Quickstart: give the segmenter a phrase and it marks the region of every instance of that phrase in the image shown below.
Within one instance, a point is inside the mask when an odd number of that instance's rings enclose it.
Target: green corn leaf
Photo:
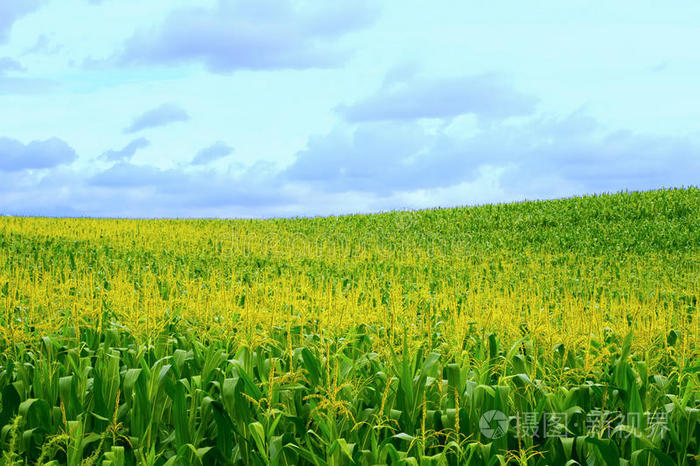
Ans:
[[[603,461],[609,466],[620,466],[620,454],[617,446],[612,440],[608,439],[589,438],[585,440],[594,446],[600,454]]]

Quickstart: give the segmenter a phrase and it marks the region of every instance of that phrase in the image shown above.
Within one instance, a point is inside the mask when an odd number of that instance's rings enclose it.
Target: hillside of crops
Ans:
[[[254,220],[157,220],[0,217],[0,465],[372,465],[698,465],[700,457],[700,189],[687,188],[474,207],[317,218]]]

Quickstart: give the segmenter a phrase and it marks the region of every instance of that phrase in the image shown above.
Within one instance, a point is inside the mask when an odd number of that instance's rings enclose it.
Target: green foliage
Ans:
[[[700,437],[699,367],[685,368],[671,363],[666,374],[646,374],[642,355],[631,352],[630,335],[619,348],[612,337],[609,344],[612,356],[602,370],[578,384],[548,387],[538,375],[549,368],[536,368],[534,362],[547,355],[524,350],[527,338],[514,348],[496,348],[492,339],[468,341],[466,352],[484,359],[457,359],[441,352],[441,342],[411,350],[404,343],[386,362],[362,347],[381,337],[375,328],[360,326],[338,340],[317,339],[304,328],[289,340],[285,330],[274,331],[261,345],[230,350],[224,341],[206,341],[206,351],[194,337],[178,338],[176,342],[165,338],[150,345],[139,343],[125,331],[119,331],[120,347],[114,347],[106,331],[94,349],[70,338],[56,338],[36,352],[11,352],[0,358],[0,367],[13,369],[2,378],[3,408],[10,420],[2,429],[3,464],[126,464],[474,464],[656,464],[696,464]],[[569,413],[561,437],[518,435],[517,414],[528,412],[541,417],[550,412]],[[599,432],[586,432],[581,421],[603,409],[625,416],[637,412],[636,424],[625,421]],[[489,439],[480,427],[481,416],[493,409],[509,415],[507,434],[501,438]],[[48,386],[18,387],[25,378],[33,379],[49,352],[55,352],[57,373]],[[668,420],[654,433],[647,424],[649,413],[666,412]],[[86,380],[80,391],[75,388],[82,383],[73,368],[81,367]],[[50,404],[36,393],[60,393]],[[498,374],[495,379],[478,379],[481,372]]]
[[[697,465],[700,461],[700,307],[700,190],[691,188],[466,208],[308,219],[254,221],[182,220],[0,219],[0,465],[343,465],[368,464],[447,465]]]

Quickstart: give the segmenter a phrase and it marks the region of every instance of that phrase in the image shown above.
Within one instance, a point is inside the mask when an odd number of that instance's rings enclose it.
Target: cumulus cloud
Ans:
[[[41,141],[33,141],[25,145],[19,141],[4,137],[0,139],[0,170],[8,172],[12,172],[30,169],[45,169],[55,167],[73,162],[77,157],[74,149],[61,139],[53,138]]]
[[[11,27],[16,20],[25,15],[35,10],[40,4],[40,0],[3,0],[0,3],[0,43],[7,41]]]
[[[544,197],[626,189],[648,189],[662,186],[687,185],[700,178],[700,149],[697,141],[676,137],[665,137],[607,130],[596,120],[580,112],[561,118],[543,117],[534,113],[535,99],[516,91],[501,78],[489,75],[444,79],[426,79],[418,77],[415,67],[392,70],[377,94],[338,109],[351,125],[341,124],[325,135],[310,138],[305,149],[298,153],[296,159],[279,177],[287,182],[305,184],[327,193],[358,191],[384,196],[428,190],[448,192],[452,187],[476,182],[486,169],[503,179],[503,192],[510,198],[519,196]],[[489,123],[473,125],[462,115],[475,115]],[[438,127],[428,124],[424,118],[438,119]],[[510,116],[527,116],[513,121]]]
[[[192,161],[192,165],[205,165],[216,160],[223,158],[229,155],[233,152],[233,148],[222,141],[218,141],[210,146],[203,149],[198,152]]]
[[[186,110],[175,104],[167,103],[147,111],[133,120],[131,125],[124,130],[127,133],[131,133],[154,127],[163,126],[175,122],[188,121],[190,117]]]
[[[608,130],[592,119],[578,113],[562,118],[534,119],[516,125],[503,122],[487,125],[471,137],[462,137],[460,126],[430,132],[416,122],[361,123],[354,128],[339,128],[323,136],[310,139],[306,149],[297,153],[297,159],[280,176],[288,182],[308,184],[323,192],[340,192],[358,190],[383,196],[393,193],[432,189],[442,189],[476,180],[483,169],[490,167],[499,170],[503,190],[508,196],[549,197],[579,193],[689,185],[700,179],[700,147],[697,141],[686,138],[656,136]]]
[[[106,189],[112,192],[139,192],[157,196],[150,199],[156,209],[164,207],[172,208],[176,211],[178,207],[182,208],[197,207],[207,208],[236,206],[243,207],[266,206],[273,204],[281,204],[285,202],[278,187],[271,186],[272,175],[267,166],[255,166],[241,173],[220,174],[213,170],[201,171],[189,171],[185,168],[177,168],[163,169],[148,165],[138,165],[126,162],[122,162],[92,176],[87,181],[87,185],[95,188]]]
[[[150,146],[150,141],[145,138],[139,138],[132,141],[119,150],[109,150],[101,154],[100,158],[110,161],[122,161],[131,159],[138,150]]]
[[[173,169],[165,170],[155,167],[147,165],[137,165],[127,162],[121,162],[106,170],[97,174],[89,180],[90,184],[97,186],[112,187],[141,187],[148,186],[157,187],[185,185],[185,176],[182,171]]]
[[[242,170],[221,172],[204,166],[196,169],[189,166],[165,168],[120,161],[105,170],[89,173],[58,163],[66,163],[71,157],[24,158],[16,154],[35,153],[37,146],[0,138],[0,211],[7,213],[39,213],[77,215],[149,217],[169,216],[217,217],[331,214],[384,210],[401,207],[421,208],[523,199],[559,197],[587,193],[691,185],[700,180],[700,143],[697,139],[647,135],[621,131],[611,131],[593,119],[579,113],[560,118],[536,118],[523,123],[484,125],[479,132],[464,136],[459,122],[435,132],[416,122],[369,122],[350,127],[342,125],[325,135],[311,138],[294,163],[282,171],[273,165],[259,164]],[[51,166],[50,170],[34,171],[22,168]]]
[[[424,79],[413,77],[402,79],[392,76],[376,94],[353,104],[339,107],[339,112],[349,121],[409,120],[420,118],[448,118],[468,114],[491,118],[500,118],[532,114],[535,108],[536,99],[516,90],[501,76],[486,74],[482,75],[435,79]]]
[[[40,34],[34,44],[30,46],[24,50],[23,55],[41,54],[48,55],[55,55],[64,48],[62,45],[52,41],[47,34]]]
[[[16,74],[26,72],[25,67],[18,61],[9,57],[2,57],[0,60],[0,95],[13,94],[32,94],[45,92],[55,88],[57,83],[53,81],[41,78],[30,78],[22,76],[16,76]]]
[[[152,63],[203,62],[212,72],[225,73],[241,69],[257,70],[266,69],[299,69],[330,66],[337,63],[344,53],[333,45],[334,41],[350,32],[363,28],[370,24],[377,14],[369,2],[344,0],[319,4],[293,2],[289,0],[220,0],[215,8],[201,7],[174,10],[161,25],[150,31],[140,31],[128,40],[120,60],[129,63]]]
[[[2,57],[0,60],[0,76],[4,74],[8,71],[24,71],[25,69],[21,63],[9,57]]]
[[[311,138],[306,149],[298,153],[295,162],[281,175],[288,180],[310,183],[321,189],[331,191],[347,191],[354,190],[384,193],[399,189],[409,189],[427,180],[431,173],[420,168],[422,155],[444,157],[435,147],[438,141],[428,135],[420,125],[411,122],[402,124],[376,123],[361,125],[355,130],[341,127],[324,136]],[[445,175],[457,173],[454,169]]]
[[[508,167],[501,180],[504,186],[510,187],[511,191],[529,197],[541,196],[541,192],[549,192],[551,196],[570,195],[583,192],[603,192],[625,190],[640,190],[674,186],[687,186],[695,184],[700,177],[700,142],[690,137],[653,135],[626,131],[610,131],[586,116],[576,113],[560,119],[547,118],[535,121],[519,129],[510,138],[510,142],[502,152],[490,151],[502,166]]]

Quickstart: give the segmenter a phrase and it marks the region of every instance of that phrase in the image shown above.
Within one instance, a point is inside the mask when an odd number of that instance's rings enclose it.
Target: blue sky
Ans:
[[[700,93],[699,2],[679,0],[670,4],[636,1],[598,2],[367,1],[301,2],[276,0],[0,0],[0,214],[153,217],[256,217],[321,215],[462,205],[699,184],[700,176]]]

